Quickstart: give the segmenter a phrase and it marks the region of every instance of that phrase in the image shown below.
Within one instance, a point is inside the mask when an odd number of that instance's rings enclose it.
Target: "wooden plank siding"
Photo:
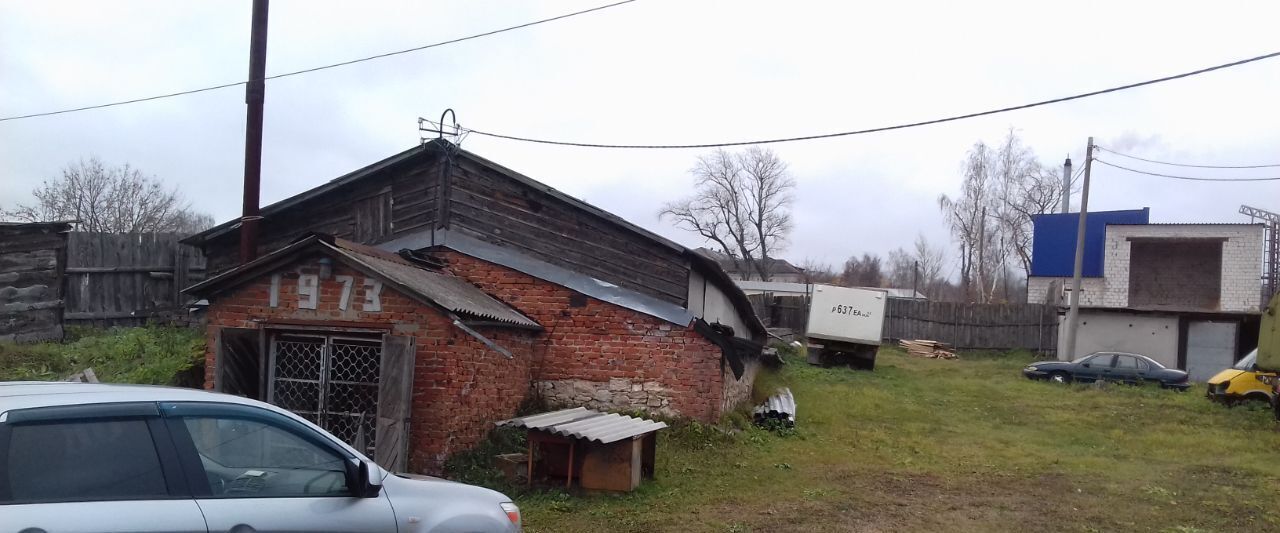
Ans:
[[[520,182],[506,177],[494,170],[462,158],[456,162],[451,184],[449,228],[497,245],[515,248],[529,256],[680,305],[685,305],[688,293],[689,262],[675,250]]]
[[[367,244],[376,244],[410,234],[433,231],[439,226],[537,259],[682,306],[686,304],[690,265],[678,250],[514,177],[462,153],[452,158],[445,198],[441,199],[441,159],[437,150],[426,150],[420,155],[382,169],[266,216],[261,228],[259,254],[277,250],[309,232],[325,233]],[[230,231],[206,241],[204,248],[212,272],[220,272],[238,264],[238,232]]]
[[[438,173],[434,157],[413,158],[417,165],[402,164],[308,199],[300,204],[268,216],[260,226],[259,255],[276,250],[311,232],[324,233],[366,244],[375,244],[409,233],[433,229],[435,218],[436,177]],[[212,272],[220,272],[238,265],[238,230],[229,232],[207,242],[204,247]]]
[[[0,341],[32,342],[62,339],[64,303],[62,277],[66,262],[67,234],[68,224],[0,224]]]

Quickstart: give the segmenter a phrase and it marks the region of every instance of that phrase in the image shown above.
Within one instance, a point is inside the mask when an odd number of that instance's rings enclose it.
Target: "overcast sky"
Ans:
[[[417,120],[454,107],[463,126],[531,137],[607,143],[701,143],[800,135],[883,126],[1024,103],[1149,79],[1280,50],[1276,35],[1280,2],[709,2],[643,0],[603,11],[450,46],[267,82],[262,203],[266,205],[418,144]],[[836,265],[852,254],[909,247],[918,232],[939,243],[948,239],[935,199],[958,190],[963,154],[978,139],[994,143],[1011,127],[1051,166],[1070,154],[1079,163],[1090,134],[1102,145],[1149,158],[1196,163],[1280,163],[1280,62],[1279,58],[1188,79],[1058,105],[904,131],[773,146],[796,178],[795,231],[783,256],[798,263],[808,257]],[[250,1],[25,2],[0,0],[0,116],[55,110],[239,81],[247,76]],[[223,221],[238,215],[243,165],[244,89],[236,88],[59,116],[0,122],[0,207],[30,200],[30,190],[72,160],[95,155],[112,164],[127,162],[178,186],[196,206]],[[271,3],[267,72],[278,73],[449,39],[603,4],[606,0],[559,1],[331,2],[277,0]],[[531,145],[470,135],[463,147],[693,247],[703,243],[656,217],[660,204],[687,194],[696,150],[620,151]],[[1095,166],[1091,210],[1151,207],[1153,221],[1248,222],[1237,210],[1241,202],[1280,212],[1280,182],[1235,184],[1171,181]],[[1140,168],[1198,176],[1280,176],[1280,168],[1225,172],[1134,164]]]

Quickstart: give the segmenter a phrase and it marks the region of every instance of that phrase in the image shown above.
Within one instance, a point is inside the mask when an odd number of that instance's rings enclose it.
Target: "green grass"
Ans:
[[[491,476],[486,481],[512,494],[523,508],[528,531],[1064,531],[1259,531],[1280,529],[1280,434],[1268,411],[1257,407],[1228,409],[1206,401],[1197,389],[1185,394],[1145,387],[1060,386],[1023,379],[1018,370],[1033,358],[1030,354],[964,354],[959,362],[911,358],[894,349],[884,349],[875,372],[814,368],[793,356],[781,372],[760,381],[791,386],[798,403],[798,429],[784,435],[751,428],[734,434],[697,424],[682,424],[659,435],[657,478],[629,494],[578,495],[553,490],[527,491],[503,486]]]
[[[92,368],[100,381],[115,383],[161,384],[179,384],[181,376],[204,364],[204,336],[198,329],[151,326],[134,328],[116,328],[103,330],[79,329],[70,332],[68,343],[0,344],[0,381],[29,380],[60,380],[87,368]]]

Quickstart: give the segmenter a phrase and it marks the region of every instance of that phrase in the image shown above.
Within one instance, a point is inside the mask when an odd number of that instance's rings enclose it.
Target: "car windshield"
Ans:
[[[1258,351],[1256,348],[1235,364],[1232,368],[1244,371],[1252,371],[1256,362]]]

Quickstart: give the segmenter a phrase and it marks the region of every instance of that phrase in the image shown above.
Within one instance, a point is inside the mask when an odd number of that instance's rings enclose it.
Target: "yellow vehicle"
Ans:
[[[1221,401],[1229,405],[1233,405],[1245,401],[1261,401],[1269,403],[1273,401],[1273,395],[1272,388],[1259,377],[1275,377],[1275,373],[1261,372],[1255,367],[1259,350],[1255,349],[1230,368],[1223,370],[1208,380],[1207,397],[1213,400]]]

